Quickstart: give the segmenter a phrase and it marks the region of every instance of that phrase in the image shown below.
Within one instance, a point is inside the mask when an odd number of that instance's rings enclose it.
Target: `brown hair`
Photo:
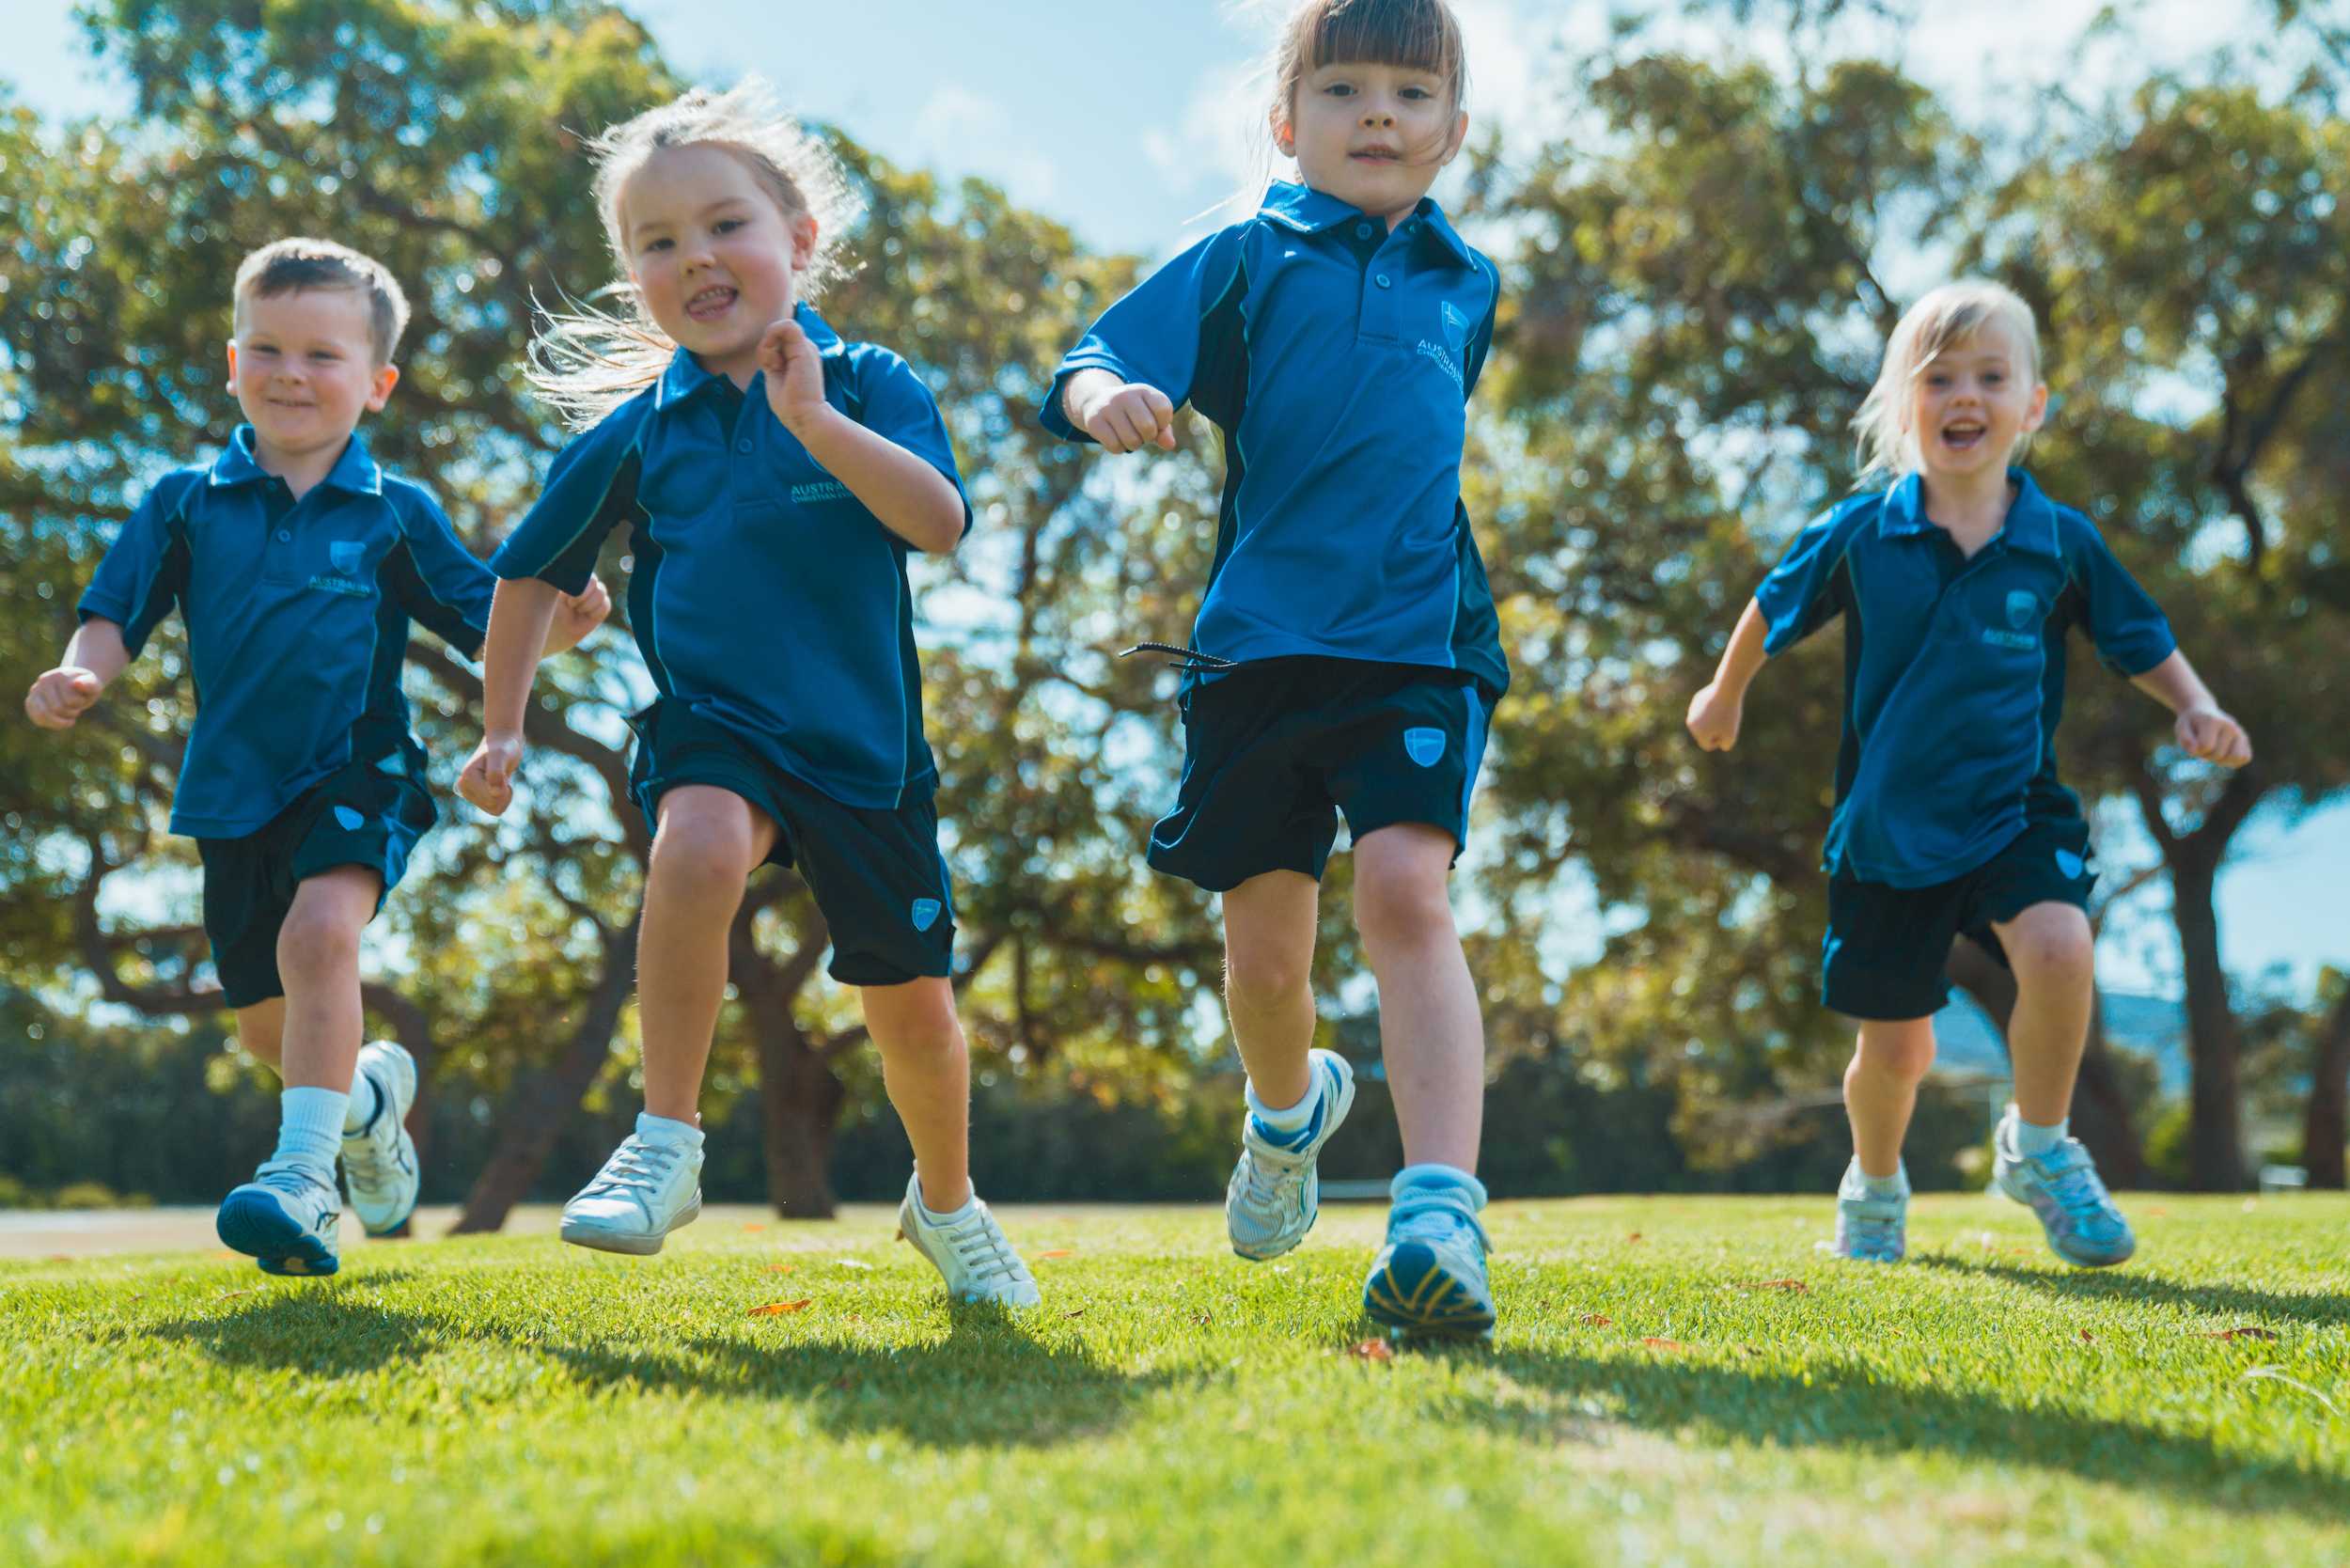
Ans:
[[[1465,105],[1468,86],[1465,47],[1459,23],[1445,0],[1301,0],[1283,28],[1273,59],[1273,112],[1285,122],[1293,119],[1297,86],[1309,72],[1334,63],[1370,62],[1427,71],[1444,80],[1454,112]]]
[[[410,316],[410,305],[397,281],[382,263],[358,251],[334,242],[306,236],[278,240],[249,254],[239,266],[233,284],[234,311],[240,322],[248,298],[274,298],[310,290],[336,290],[358,293],[367,308],[371,351],[377,366],[388,365]]]

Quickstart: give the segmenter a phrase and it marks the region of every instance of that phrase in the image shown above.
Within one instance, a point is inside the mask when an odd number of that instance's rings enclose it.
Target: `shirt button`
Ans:
[[[1374,280],[1375,285],[1382,290],[1388,289],[1391,285],[1389,276],[1384,274],[1375,275]]]
[[[292,537],[290,530],[282,528],[276,531],[275,538],[279,542],[290,542]]]
[[[739,454],[746,455],[750,454],[753,448],[753,441],[749,438],[745,437],[739,440],[736,445],[736,449]]]
[[[1355,234],[1358,239],[1370,239],[1373,232],[1373,226],[1367,221],[1356,225]]]

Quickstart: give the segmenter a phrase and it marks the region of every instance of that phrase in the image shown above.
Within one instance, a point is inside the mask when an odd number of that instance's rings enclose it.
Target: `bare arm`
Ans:
[[[822,467],[849,489],[879,521],[918,550],[930,553],[950,552],[961,540],[964,525],[964,502],[953,484],[929,462],[825,404],[791,424],[791,431]]]
[[[531,577],[502,580],[495,589],[483,656],[483,739],[461,775],[458,787],[461,796],[492,815],[501,814],[511,802],[513,778],[523,755],[523,722],[535,674],[548,642],[562,594],[551,584]]]
[[[2242,726],[2221,709],[2182,651],[2175,651],[2150,670],[2132,678],[2132,684],[2162,703],[2177,715],[2175,730],[2181,747],[2199,759],[2231,767],[2241,767],[2252,760],[2250,742]]]
[[[1702,749],[1727,751],[1735,745],[1742,720],[1744,697],[1753,678],[1766,661],[1765,643],[1768,623],[1758,602],[1749,600],[1721,657],[1713,681],[1693,698],[1686,719],[1687,728]]]
[[[130,663],[119,622],[95,616],[79,625],[56,666],[38,677],[28,691],[24,706],[31,721],[43,729],[61,729],[71,728]]]

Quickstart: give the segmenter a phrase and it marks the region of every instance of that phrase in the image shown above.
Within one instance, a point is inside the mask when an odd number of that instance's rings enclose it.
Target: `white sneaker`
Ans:
[[[235,1188],[220,1205],[215,1229],[224,1246],[257,1258],[265,1273],[294,1276],[327,1276],[338,1272],[340,1198],[333,1184],[306,1167],[274,1160],[259,1167],[254,1181]]]
[[[918,1172],[911,1181],[899,1213],[900,1235],[942,1273],[951,1297],[966,1303],[990,1303],[1009,1308],[1029,1308],[1041,1305],[1041,1293],[1033,1277],[995,1219],[987,1204],[975,1196],[962,1216],[932,1220],[921,1204]]]
[[[368,1235],[382,1235],[399,1229],[414,1213],[420,1184],[415,1145],[403,1123],[415,1096],[416,1074],[412,1056],[397,1043],[378,1042],[364,1046],[358,1057],[358,1076],[374,1086],[379,1109],[366,1127],[342,1138],[341,1156],[344,1191],[352,1211]]]
[[[646,1137],[641,1117],[638,1130],[628,1137],[597,1174],[564,1208],[560,1229],[561,1240],[595,1249],[639,1255],[659,1253],[667,1234],[697,1218],[702,1202],[698,1181],[704,1159],[702,1149],[656,1136]]]
[[[1318,1215],[1318,1153],[1347,1116],[1355,1093],[1350,1065],[1338,1054],[1319,1047],[1309,1053],[1309,1074],[1318,1101],[1312,1121],[1300,1133],[1288,1137],[1261,1127],[1254,1112],[1244,1113],[1243,1150],[1228,1185],[1226,1215],[1230,1243],[1240,1257],[1262,1262],[1292,1250],[1312,1228]]]

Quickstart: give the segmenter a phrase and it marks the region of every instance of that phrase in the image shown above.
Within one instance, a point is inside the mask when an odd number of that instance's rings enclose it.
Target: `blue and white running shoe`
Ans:
[[[1386,1245],[1374,1260],[1364,1288],[1365,1311],[1395,1338],[1490,1339],[1496,1319],[1485,1258],[1491,1244],[1477,1215],[1486,1200],[1482,1185],[1460,1171],[1423,1166],[1405,1168],[1390,1184],[1392,1203]]]
[[[2016,1115],[2012,1106],[1998,1128],[1992,1190],[2030,1207],[2040,1218],[2049,1246],[2063,1260],[2079,1267],[2108,1267],[2127,1261],[2135,1252],[2134,1233],[2113,1201],[2083,1144],[2069,1137],[2044,1155],[2023,1155],[2015,1148]]]
[[[1872,1197],[1856,1158],[1850,1163],[1839,1187],[1836,1230],[1833,1251],[1836,1256],[1867,1262],[1898,1262],[1905,1257],[1905,1217],[1909,1194],[1905,1181],[1898,1198]]]
[[[365,1129],[343,1137],[340,1149],[344,1189],[350,1208],[368,1235],[382,1235],[397,1230],[409,1219],[416,1204],[420,1182],[415,1144],[403,1122],[415,1096],[416,1072],[410,1053],[394,1042],[376,1042],[364,1046],[358,1057],[358,1076],[374,1087],[378,1109]]]
[[[1320,1151],[1343,1121],[1355,1096],[1351,1069],[1343,1057],[1320,1047],[1309,1052],[1309,1071],[1318,1105],[1306,1129],[1286,1136],[1262,1127],[1253,1112],[1244,1114],[1243,1150],[1228,1186],[1226,1212],[1228,1234],[1235,1253],[1252,1261],[1266,1261],[1293,1249],[1316,1222],[1319,1193],[1316,1161]]]
[[[261,1165],[254,1181],[233,1190],[219,1207],[215,1228],[224,1246],[255,1257],[265,1273],[290,1276],[327,1276],[338,1272],[340,1197],[332,1183],[305,1167],[274,1160]]]

